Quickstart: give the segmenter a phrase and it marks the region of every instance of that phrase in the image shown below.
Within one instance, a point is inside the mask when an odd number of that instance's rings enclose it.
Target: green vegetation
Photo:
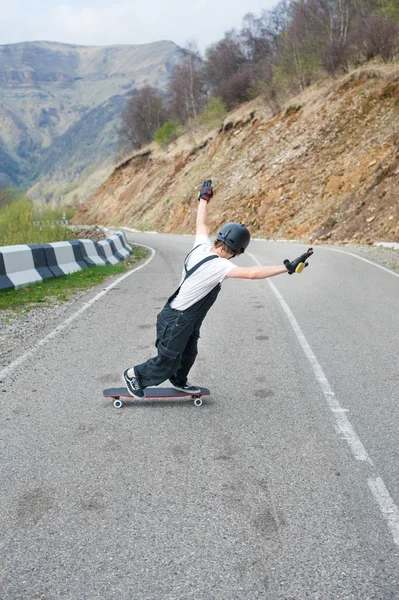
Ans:
[[[31,201],[23,197],[19,197],[9,191],[3,191],[3,197],[5,201],[0,205],[0,246],[22,244],[45,243],[68,240],[74,237],[73,232],[64,225],[51,224],[51,221],[61,220],[63,217],[64,209],[51,210],[47,210],[35,213]],[[67,218],[71,217],[73,213],[70,208],[65,210]],[[33,221],[45,221],[45,224],[33,225]]]
[[[9,204],[13,201],[15,200],[15,194],[12,189],[4,187],[0,187],[0,209],[4,206]]]
[[[190,133],[190,125],[200,124],[210,128],[217,127],[226,112],[258,96],[263,97],[276,115],[287,100],[322,78],[325,73],[335,78],[377,57],[386,63],[396,61],[399,55],[399,0],[280,0],[271,11],[263,10],[259,18],[250,12],[244,16],[241,29],[226,32],[223,38],[206,49],[204,60],[192,42],[183,52],[180,60],[169,73],[168,94],[160,95],[157,89],[149,86],[131,96],[122,117],[122,134],[133,131],[130,140],[137,149],[153,139],[163,147],[180,134],[178,124]]]
[[[173,121],[167,121],[155,132],[154,137],[155,142],[162,147],[166,146],[177,138],[180,134],[180,128],[177,122]]]
[[[19,310],[22,308],[31,308],[36,304],[45,304],[49,305],[67,301],[71,296],[77,292],[83,291],[101,283],[104,279],[127,271],[140,260],[146,258],[148,254],[148,250],[139,246],[134,246],[132,254],[123,261],[115,265],[100,266],[88,268],[78,272],[27,286],[18,290],[10,290],[0,292],[0,310],[8,309]]]
[[[227,108],[223,100],[219,97],[211,97],[207,103],[204,107],[198,118],[199,122],[209,128],[213,128],[219,126],[222,120],[227,112]]]
[[[76,210],[70,207],[61,208],[49,209],[43,209],[33,210],[33,217],[34,221],[52,221],[63,220],[64,218],[69,221],[75,214]]]

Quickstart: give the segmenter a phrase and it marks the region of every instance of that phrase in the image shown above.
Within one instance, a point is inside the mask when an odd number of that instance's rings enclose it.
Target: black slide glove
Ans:
[[[212,181],[210,180],[205,180],[201,188],[198,196],[198,200],[203,199],[207,201],[208,202],[213,196],[213,192]]]
[[[298,273],[298,274],[302,272],[304,268],[308,266],[308,262],[305,261],[313,254],[313,248],[309,248],[308,251],[292,261],[287,260],[289,259],[284,260],[284,265],[287,269],[289,274]]]

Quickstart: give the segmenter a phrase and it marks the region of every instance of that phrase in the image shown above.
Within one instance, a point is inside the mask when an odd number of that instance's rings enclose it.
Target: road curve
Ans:
[[[348,254],[317,246],[309,268],[300,276],[281,275],[270,282],[228,280],[203,325],[199,355],[190,380],[211,389],[211,395],[200,409],[187,402],[133,401],[119,411],[102,397],[102,388],[121,385],[121,374],[125,367],[152,356],[156,314],[179,282],[182,260],[192,245],[193,237],[129,233],[129,239],[156,249],[152,260],[91,303],[103,286],[81,298],[74,310],[84,309],[54,334],[48,329],[46,342],[21,349],[21,360],[4,373],[0,416],[1,472],[0,513],[0,599],[5,600],[40,598],[51,600],[163,600],[386,599],[399,597],[399,484],[398,409],[399,365],[398,276]],[[238,265],[277,264],[306,250],[303,245],[253,242],[248,255],[235,260]]]

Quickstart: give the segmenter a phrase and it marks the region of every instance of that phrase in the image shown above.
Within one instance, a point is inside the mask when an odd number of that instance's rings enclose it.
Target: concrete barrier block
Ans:
[[[65,274],[58,265],[56,256],[55,251],[51,244],[43,244],[42,246],[44,251],[47,265],[54,277],[62,276]]]
[[[70,274],[82,270],[82,267],[77,263],[73,249],[72,245],[68,242],[55,242],[48,245],[53,249],[54,252],[56,264],[50,267],[56,276],[60,276],[59,269],[61,272],[61,274]],[[46,257],[48,257],[50,253],[46,253]]]
[[[122,260],[127,257],[130,253],[130,251],[126,248],[124,246],[122,242],[121,238],[118,234],[114,234],[107,239],[111,242],[111,248],[113,243],[114,246],[113,251],[114,255],[118,258],[121,257],[120,260]]]
[[[49,279],[54,277],[54,275],[50,269],[47,264],[46,257],[43,245],[37,244],[28,244],[29,248],[31,249],[35,268],[43,279]]]
[[[126,234],[124,231],[119,231],[114,233],[119,237],[124,248],[129,251],[130,254],[132,251],[132,247],[129,243],[127,239]]]
[[[4,274],[12,283],[12,287],[17,288],[23,287],[31,283],[42,281],[42,278],[39,273],[35,268],[32,251],[28,245],[15,245],[13,246],[6,246],[0,247],[0,254],[2,254]],[[4,279],[3,284],[8,283]]]
[[[14,285],[10,278],[7,275],[3,255],[0,248],[0,290],[6,290],[13,289]]]
[[[85,247],[81,244],[80,240],[75,239],[68,242],[71,244],[76,262],[82,269],[87,268],[95,264],[87,255]]]
[[[105,256],[100,256],[95,241],[87,239],[80,239],[79,242],[84,248],[86,254],[86,258],[84,254],[84,259],[87,263],[87,260],[96,265],[103,266],[109,263]]]
[[[102,240],[96,243],[99,251],[100,256],[104,258],[111,264],[116,264],[122,260],[123,260],[123,256],[118,256],[115,246],[111,240],[108,237],[106,240]]]

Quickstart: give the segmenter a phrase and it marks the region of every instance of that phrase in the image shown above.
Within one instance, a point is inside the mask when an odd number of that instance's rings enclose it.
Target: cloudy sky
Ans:
[[[240,26],[243,16],[250,11],[259,16],[263,9],[269,9],[276,5],[278,0],[118,0],[114,2],[107,0],[71,0],[64,2],[53,0],[1,0],[0,45],[24,41],[43,40],[86,45],[138,44],[167,39],[184,46],[188,41],[195,40],[202,51],[213,42],[222,38],[226,30]]]

